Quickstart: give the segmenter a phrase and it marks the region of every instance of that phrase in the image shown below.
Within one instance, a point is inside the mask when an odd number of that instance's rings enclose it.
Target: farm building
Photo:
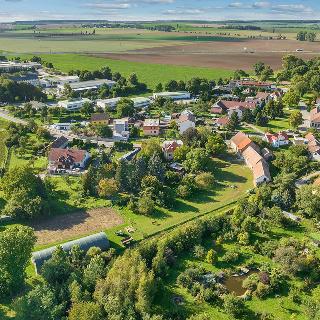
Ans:
[[[42,65],[40,63],[34,62],[26,62],[20,63],[22,62],[2,61],[4,62],[0,62],[0,71],[5,72],[13,72],[25,70],[29,70],[38,69],[42,68]]]
[[[59,101],[58,104],[58,106],[65,109],[69,111],[72,111],[81,109],[85,102],[90,103],[91,103],[91,100],[87,98],[84,98],[80,99],[75,99]]]
[[[69,252],[73,246],[79,246],[80,250],[87,251],[92,247],[97,247],[103,250],[107,250],[110,246],[109,241],[106,236],[104,232],[99,233],[95,234],[62,244],[61,246],[64,251]],[[31,260],[35,267],[36,273],[39,274],[43,265],[45,261],[49,260],[52,256],[53,252],[57,249],[57,245],[40,251],[34,252],[32,256]]]
[[[159,97],[161,97],[174,100],[182,100],[189,99],[191,98],[191,94],[188,92],[180,91],[182,92],[165,92],[155,93],[153,94],[153,98],[155,99]]]
[[[98,80],[94,80],[78,82],[74,82],[69,84],[71,88],[72,91],[76,92],[80,92],[90,90],[96,90],[100,88],[101,86],[106,85],[110,87],[110,88],[114,86],[116,83],[116,82],[111,80],[105,79],[100,79]],[[58,90],[62,93],[65,89],[64,85],[58,85]]]

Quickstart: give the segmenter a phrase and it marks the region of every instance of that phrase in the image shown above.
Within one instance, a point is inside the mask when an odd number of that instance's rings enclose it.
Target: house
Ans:
[[[113,131],[118,134],[122,135],[126,135],[127,132],[128,134],[129,129],[129,125],[128,118],[124,118],[120,119],[117,119],[113,120]]]
[[[313,128],[320,129],[320,105],[317,105],[317,107],[311,110],[310,115],[310,127]]]
[[[234,80],[230,81],[229,86],[233,88],[237,88],[235,87],[242,88],[255,88],[267,90],[275,90],[276,88],[277,87],[273,84],[269,82],[262,82],[251,79],[245,79],[243,80]]]
[[[311,157],[313,160],[320,161],[320,143],[312,133],[308,133],[305,137],[305,138],[307,141],[307,147]]]
[[[191,94],[189,92],[183,91],[179,91],[181,92],[166,92],[154,93],[153,95],[153,99],[159,98],[160,97],[168,99],[171,99],[175,101],[182,100],[186,100],[191,98]]]
[[[101,232],[99,233],[88,236],[75,240],[60,245],[62,249],[66,252],[70,252],[73,247],[78,245],[81,250],[86,252],[92,247],[97,247],[104,251],[109,249],[110,245],[105,233]],[[52,256],[53,252],[57,249],[57,245],[43,250],[34,252],[32,256],[31,260],[35,268],[36,273],[39,274],[43,265],[45,261],[49,260]]]
[[[84,104],[87,103],[91,103],[91,100],[87,98],[79,98],[81,99],[76,99],[59,101],[57,106],[65,109],[68,111],[73,111],[81,109]]]
[[[239,119],[242,119],[243,115],[243,113],[246,109],[245,107],[241,106],[235,106],[228,109],[228,117],[231,118],[232,114],[235,113],[236,113]]]
[[[81,92],[89,90],[96,90],[103,86],[103,85],[107,85],[110,89],[111,88],[116,84],[116,82],[111,80],[105,79],[96,79],[98,80],[93,80],[77,82],[70,83],[69,85],[72,91],[77,92]],[[61,85],[63,84],[57,86],[58,90],[60,93],[64,92],[65,88],[65,84]]]
[[[256,151],[256,149],[251,146],[250,146],[244,150],[242,154],[243,157],[248,167],[252,170],[254,178],[254,183],[256,186],[266,182],[270,182],[271,181],[271,177],[268,164],[267,163],[263,157]]]
[[[160,133],[160,123],[159,119],[146,119],[143,124],[143,132],[145,136],[158,136]]]
[[[66,137],[62,136],[60,136],[60,137],[53,141],[51,145],[49,146],[52,148],[58,148],[63,149],[67,147],[69,141]]]
[[[226,113],[231,114],[236,111],[237,113],[241,115],[241,118],[244,110],[247,109],[254,110],[257,106],[257,102],[255,101],[243,101],[245,102],[240,101],[236,101],[232,100],[233,101],[225,100],[219,100],[218,102],[211,107],[211,113],[214,114],[221,114]]]
[[[86,150],[74,149],[51,148],[48,158],[49,162],[49,171],[53,173],[60,169],[70,170],[77,168],[84,169],[87,163],[90,158],[90,154]]]
[[[265,136],[265,140],[270,143],[273,147],[278,148],[285,145],[288,145],[290,141],[288,136],[286,133],[286,132],[281,131],[278,133],[273,134],[269,133],[266,133]]]
[[[227,117],[222,117],[215,120],[214,121],[214,125],[217,126],[217,127],[222,129],[227,127],[230,121],[229,117],[225,116]]]
[[[110,118],[108,114],[104,113],[96,113],[91,115],[90,123],[93,125],[108,125],[110,121]]]
[[[242,156],[245,161],[248,167],[252,170],[254,178],[254,185],[256,186],[266,182],[271,182],[271,177],[268,164],[264,158],[260,154],[260,150],[258,146],[253,142],[251,140],[247,135],[239,131],[235,136],[231,138],[230,142],[231,148],[235,151],[241,156]]]
[[[169,161],[173,160],[174,156],[174,152],[175,150],[183,145],[183,142],[180,140],[175,140],[171,141],[164,141],[162,147],[162,148],[164,155],[165,159]]]
[[[182,134],[187,130],[191,128],[195,128],[195,122],[188,120],[184,120],[186,121],[179,121],[178,124],[179,129],[179,133]]]
[[[242,132],[238,132],[235,136],[231,138],[230,143],[230,145],[233,150],[240,155],[245,151],[245,149],[251,146],[256,149],[258,149],[258,148],[255,144],[247,135]]]
[[[171,163],[169,166],[169,167],[171,170],[181,174],[183,174],[185,171],[182,165],[183,164],[178,163],[174,162],[176,163]]]
[[[196,122],[196,118],[194,114],[189,110],[185,109],[187,110],[185,110],[181,113],[179,117],[179,121],[184,121],[188,120],[194,122]]]

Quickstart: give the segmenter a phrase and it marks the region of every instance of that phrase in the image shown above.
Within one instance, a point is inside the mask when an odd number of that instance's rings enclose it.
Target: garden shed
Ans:
[[[64,251],[69,252],[73,246],[79,246],[82,251],[88,251],[92,247],[97,247],[101,249],[101,250],[105,250],[109,249],[110,245],[106,235],[103,231],[99,233],[95,234],[75,240],[60,245]],[[31,260],[35,267],[36,273],[39,274],[43,265],[45,261],[49,260],[52,256],[53,252],[56,250],[57,246],[55,246],[39,251],[33,253]]]

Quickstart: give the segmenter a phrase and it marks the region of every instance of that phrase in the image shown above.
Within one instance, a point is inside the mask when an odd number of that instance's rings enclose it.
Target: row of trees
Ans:
[[[301,31],[297,33],[297,35],[296,39],[300,41],[305,41],[314,42],[316,40],[317,36],[317,34],[315,32]]]

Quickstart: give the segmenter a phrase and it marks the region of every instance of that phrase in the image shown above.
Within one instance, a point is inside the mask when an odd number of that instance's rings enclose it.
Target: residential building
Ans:
[[[108,114],[104,113],[95,113],[91,115],[90,123],[93,125],[108,125],[110,121],[110,118]]]
[[[307,146],[309,152],[312,159],[318,161],[320,161],[320,143],[312,133],[308,133],[305,137],[306,140],[308,141]]]
[[[110,87],[111,89],[116,83],[116,82],[111,80],[105,79],[96,79],[98,80],[94,80],[78,82],[70,83],[71,90],[75,92],[80,92],[90,90],[96,90],[100,88],[101,86],[106,85]],[[63,83],[63,85],[59,85],[57,86],[59,91],[62,92],[63,92],[65,88]]]
[[[252,170],[254,178],[254,185],[259,185],[263,183],[271,181],[271,177],[268,164],[264,158],[260,154],[260,148],[245,134],[239,131],[235,136],[231,138],[230,143],[233,150],[237,152],[245,161],[248,167]]]
[[[257,102],[255,101],[243,101],[245,102],[240,101],[236,101],[232,100],[233,101],[225,100],[219,100],[218,102],[211,107],[211,113],[214,114],[222,114],[224,113],[231,114],[236,111],[241,117],[244,110],[247,109],[254,110],[257,106]]]
[[[227,127],[230,121],[229,117],[225,116],[227,117],[221,117],[217,119],[214,120],[214,125],[217,127],[222,129]]]
[[[145,136],[158,136],[160,133],[160,123],[159,119],[146,119],[143,124],[143,132]]]
[[[196,118],[192,111],[191,111],[187,109],[182,112],[181,113],[179,117],[179,121],[185,121],[190,120],[188,121],[196,122]]]
[[[48,158],[49,162],[49,172],[53,173],[60,169],[70,170],[77,168],[84,169],[87,163],[90,158],[90,154],[86,150],[74,149],[51,148]]]
[[[63,136],[58,137],[56,140],[54,140],[50,146],[50,148],[54,148],[54,149],[58,148],[59,149],[63,149],[67,147],[68,145],[69,140],[65,137]]]
[[[88,102],[89,103],[93,102],[89,99],[87,98],[84,98],[80,99],[66,100],[60,101],[58,102],[58,106],[65,109],[69,111],[75,111],[81,109],[84,104],[84,103]]]
[[[320,105],[317,105],[316,108],[312,109],[310,113],[310,126],[311,128],[315,128],[319,130],[320,128]]]
[[[153,98],[155,99],[159,97],[161,97],[174,100],[174,101],[181,100],[186,100],[191,98],[191,94],[189,92],[181,91],[179,92],[165,92],[155,93],[153,94]]]
[[[162,148],[164,155],[165,159],[169,161],[172,161],[174,157],[174,152],[175,150],[183,145],[183,142],[180,140],[175,140],[171,141],[164,141],[162,147]]]
[[[128,132],[129,130],[128,118],[125,118],[121,119],[117,119],[113,120],[113,131],[118,134],[123,135],[123,134]]]
[[[238,132],[235,136],[231,138],[230,143],[231,148],[237,153],[240,155],[244,152],[244,150],[250,146],[251,146],[257,150],[257,147],[247,135],[242,132]]]
[[[286,132],[282,131],[278,132],[280,133],[270,134],[272,133],[266,133],[265,136],[265,140],[271,144],[274,148],[278,148],[282,146],[288,145],[290,141],[289,142],[289,138]]]

